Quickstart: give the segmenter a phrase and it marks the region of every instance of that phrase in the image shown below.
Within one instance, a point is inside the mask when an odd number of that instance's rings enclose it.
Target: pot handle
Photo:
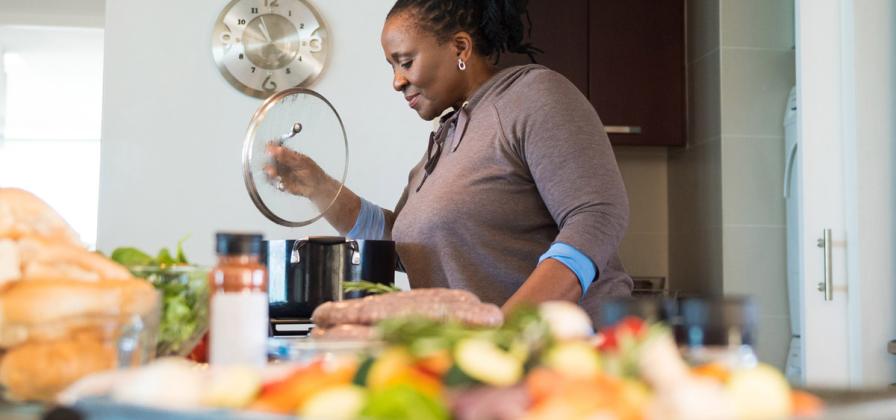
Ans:
[[[347,240],[346,242],[348,243],[351,250],[351,265],[360,265],[361,261],[361,256],[358,242],[355,240]]]
[[[306,239],[302,239],[296,241],[293,246],[290,257],[290,264],[298,264],[301,260],[300,253],[300,249],[309,241]]]

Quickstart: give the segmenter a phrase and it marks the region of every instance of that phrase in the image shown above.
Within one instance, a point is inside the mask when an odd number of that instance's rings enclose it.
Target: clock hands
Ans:
[[[265,38],[268,43],[272,43],[272,39],[264,21],[264,17],[260,17],[260,23],[259,27],[261,30],[262,34]]]

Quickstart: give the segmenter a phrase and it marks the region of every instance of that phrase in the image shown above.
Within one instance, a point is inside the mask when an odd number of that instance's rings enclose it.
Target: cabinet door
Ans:
[[[685,111],[684,0],[592,0],[589,5],[589,34],[588,53],[589,83],[588,96],[608,130],[614,145],[685,145]],[[633,133],[611,133],[629,130]]]
[[[530,0],[528,5],[529,15],[532,24],[531,43],[544,52],[536,55],[537,62],[564,75],[571,81],[587,96],[589,91],[588,76],[588,0],[563,0],[562,4],[554,0]],[[530,63],[528,56],[517,54],[507,54],[501,57],[501,66],[517,65]]]

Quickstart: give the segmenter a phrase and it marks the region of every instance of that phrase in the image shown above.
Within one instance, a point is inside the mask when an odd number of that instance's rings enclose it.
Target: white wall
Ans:
[[[0,0],[0,24],[24,25],[98,27],[103,27],[103,13],[105,0]]]
[[[151,250],[174,245],[181,236],[191,234],[185,251],[200,263],[213,263],[213,233],[220,230],[262,231],[272,238],[296,238],[312,234],[331,234],[334,230],[322,220],[304,229],[285,229],[270,222],[253,207],[242,182],[240,162],[241,144],[250,117],[262,101],[240,94],[226,82],[215,67],[210,49],[211,26],[228,0],[202,1],[163,0],[144,2],[109,0],[106,7],[104,100],[98,241],[98,249],[106,251],[118,246],[131,245]],[[310,0],[330,27],[332,53],[328,69],[312,88],[327,97],[341,114],[349,137],[350,159],[348,186],[375,203],[391,208],[399,198],[410,168],[423,155],[431,126],[408,109],[401,95],[391,90],[391,69],[387,66],[379,41],[381,26],[394,0]]]

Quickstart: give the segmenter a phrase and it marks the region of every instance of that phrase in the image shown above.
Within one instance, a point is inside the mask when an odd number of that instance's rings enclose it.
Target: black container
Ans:
[[[290,307],[287,295],[287,285],[294,283],[293,269],[292,265],[295,260],[293,256],[293,248],[296,240],[267,240],[262,243],[261,261],[267,266],[268,277],[269,317],[274,318],[288,318]]]
[[[397,261],[397,255],[394,241],[387,240],[356,240],[357,248],[357,252],[353,257],[352,262],[353,266],[351,280],[363,280],[371,282],[389,285],[394,285],[395,272]],[[350,292],[345,294],[345,298],[356,298],[365,295],[361,292]]]
[[[362,296],[359,292],[353,292],[345,295],[341,294],[343,282],[361,279],[382,284],[394,284],[394,275],[397,257],[394,241],[376,240],[347,240],[342,237],[329,237],[322,236],[296,240],[266,240],[262,247],[262,259],[268,268],[269,278],[269,312],[272,322],[296,322],[307,321],[316,307],[324,302]]]

